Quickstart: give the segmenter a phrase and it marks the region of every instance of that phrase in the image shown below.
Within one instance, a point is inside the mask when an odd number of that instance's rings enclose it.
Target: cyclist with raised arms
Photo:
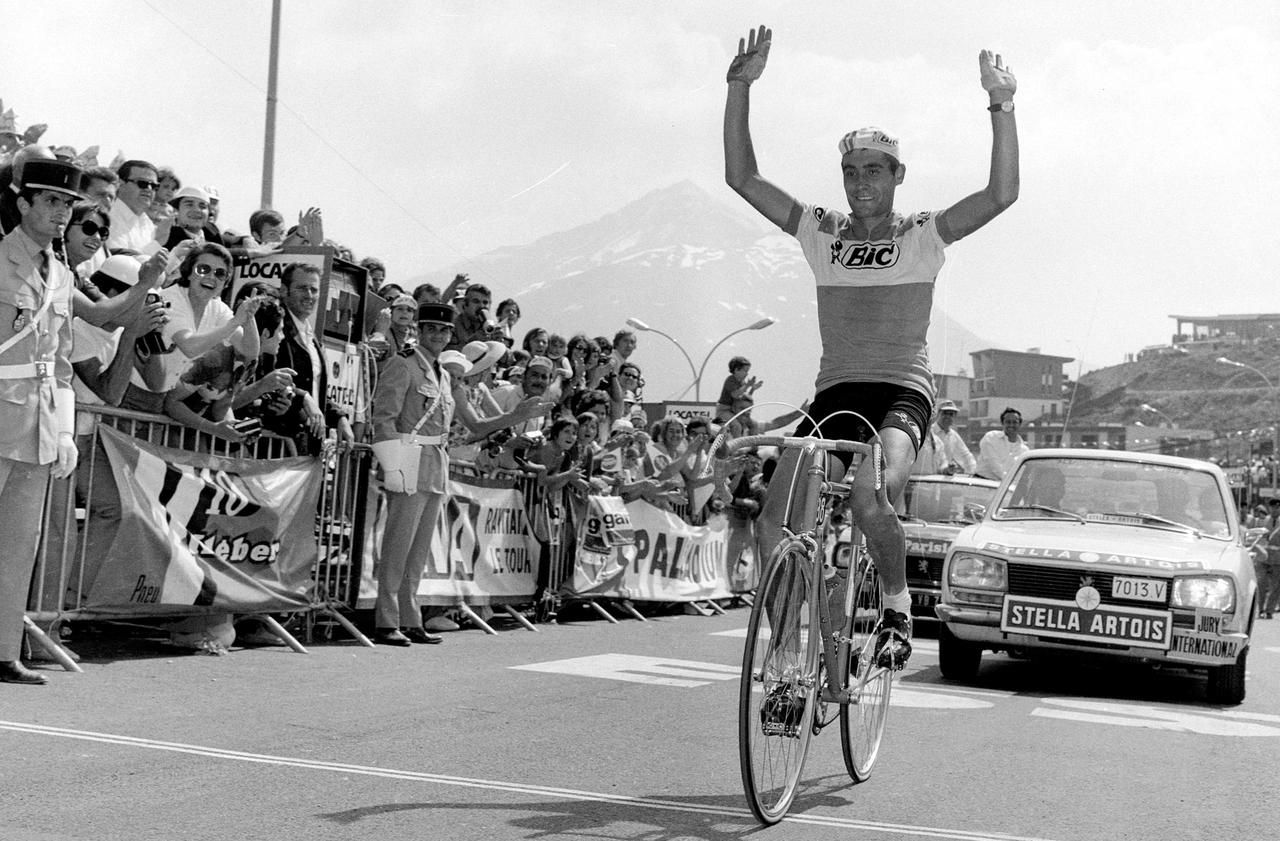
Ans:
[[[823,349],[810,413],[825,438],[865,440],[870,430],[842,409],[863,415],[879,432],[885,455],[885,491],[875,492],[873,470],[858,471],[851,496],[851,515],[864,534],[883,581],[883,640],[878,659],[884,668],[901,668],[911,653],[910,595],[906,588],[904,535],[892,503],[901,493],[929,423],[936,394],[928,361],[926,338],[936,277],[943,263],[945,247],[980,228],[1016,201],[1019,189],[1018,148],[1013,108],[1016,80],[999,56],[984,50],[979,55],[980,80],[989,97],[993,137],[990,172],[986,187],[940,212],[895,213],[894,195],[906,172],[898,139],[876,127],[846,133],[838,145],[848,212],[802,203],[760,175],[749,130],[749,90],[764,70],[771,45],[771,31],[763,26],[741,41],[727,74],[728,89],[723,129],[727,183],[766,218],[797,239],[816,278],[819,328]],[[769,556],[782,537],[781,524],[786,521],[785,493],[770,493],[757,523],[762,558]],[[775,487],[785,488],[797,465],[797,450],[787,449],[775,472]],[[812,435],[814,426],[805,419],[795,434]],[[840,80],[830,80],[835,94],[847,88]]]

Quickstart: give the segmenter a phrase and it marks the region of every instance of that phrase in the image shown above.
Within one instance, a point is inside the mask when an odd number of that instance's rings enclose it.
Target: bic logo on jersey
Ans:
[[[849,269],[881,269],[893,267],[899,258],[900,250],[896,241],[882,242],[867,242],[847,243],[838,239],[833,242],[831,247],[832,253],[831,262]]]

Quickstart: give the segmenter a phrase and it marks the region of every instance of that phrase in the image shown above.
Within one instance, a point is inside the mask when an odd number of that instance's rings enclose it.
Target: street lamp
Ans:
[[[1276,386],[1266,374],[1254,366],[1224,357],[1218,357],[1216,361],[1220,364],[1241,368],[1254,372],[1266,382],[1271,394],[1273,422],[1280,414],[1280,402],[1277,398],[1277,391]],[[1275,423],[1273,427],[1273,462],[1280,457],[1280,423]],[[1273,466],[1272,476],[1273,480],[1273,488],[1279,484],[1274,464]]]
[[[691,358],[686,350],[675,338],[664,332],[650,326],[646,323],[637,318],[631,317],[626,319],[626,324],[631,327],[640,331],[653,332],[671,341],[684,356],[690,368],[692,374],[697,378],[697,371]]]
[[[723,337],[709,350],[697,372],[693,385],[695,392],[695,400],[700,400],[700,383],[707,364],[715,350],[730,338],[739,333],[749,331],[762,330],[776,323],[776,319],[768,316],[747,326],[733,331]]]
[[[776,323],[776,319],[769,317],[763,318],[751,324],[733,331],[729,333],[716,342],[704,358],[700,367],[695,367],[688,353],[679,342],[669,335],[648,325],[639,319],[633,317],[626,319],[626,324],[640,331],[654,332],[668,339],[679,349],[686,359],[694,376],[693,383],[681,392],[680,396],[685,395],[691,386],[695,391],[695,400],[700,401],[700,383],[706,366],[715,350],[730,338],[742,332],[749,331],[762,330]]]

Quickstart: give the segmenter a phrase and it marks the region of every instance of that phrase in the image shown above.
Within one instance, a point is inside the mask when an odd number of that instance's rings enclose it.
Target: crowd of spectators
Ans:
[[[74,273],[74,383],[81,405],[103,405],[167,416],[177,423],[166,443],[196,450],[219,440],[242,446],[263,433],[290,440],[296,453],[319,454],[326,441],[369,442],[370,428],[330,399],[324,352],[314,324],[321,283],[320,269],[301,261],[284,267],[279,286],[249,281],[231,298],[235,266],[291,245],[327,245],[340,257],[356,263],[354,252],[325,236],[320,208],[302,210],[293,226],[275,209],[252,212],[242,234],[219,218],[220,192],[202,180],[138,157],[98,166],[95,149],[79,156],[71,147],[50,147],[0,131],[0,236],[15,228],[14,202],[27,161],[49,159],[69,161],[81,168],[81,201],[75,204],[54,252]],[[490,287],[460,274],[443,290],[427,282],[408,289],[390,279],[383,260],[364,257],[370,287],[384,302],[362,344],[369,394],[388,361],[418,345],[418,306],[439,302],[453,307],[453,335],[440,362],[450,372],[456,411],[448,438],[451,457],[480,471],[517,470],[578,500],[597,493],[645,500],[699,521],[710,511],[726,510],[748,519],[757,510],[763,464],[754,456],[719,460],[709,448],[715,435],[753,431],[752,396],[760,386],[744,357],[734,357],[715,413],[688,421],[646,414],[637,337],[627,328],[610,335],[556,334],[540,326],[519,326],[525,317],[515,298],[498,300]],[[769,425],[775,429],[797,418],[792,414]],[[80,450],[95,446],[86,433]]]

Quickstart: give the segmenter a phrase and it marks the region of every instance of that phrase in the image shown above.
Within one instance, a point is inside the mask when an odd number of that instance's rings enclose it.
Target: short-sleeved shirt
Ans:
[[[73,346],[70,358],[72,364],[97,360],[99,375],[104,374],[115,358],[123,328],[118,328],[112,332],[92,325],[76,317],[72,324]],[[103,405],[104,401],[84,382],[77,376],[71,381],[78,405]],[[83,413],[77,413],[76,435],[87,434],[93,431],[94,417]],[[132,348],[127,348],[126,352],[132,353]]]
[[[945,260],[943,242],[936,228],[936,213],[922,212],[903,217],[895,214],[890,224],[891,237],[870,241],[854,235],[850,218],[843,212],[803,204],[795,233],[816,280],[819,328],[823,351],[816,383],[817,391],[845,382],[889,383],[918,390],[932,400],[935,392],[926,346],[935,279]]]
[[[215,298],[207,303],[201,319],[197,322],[185,287],[175,285],[164,288],[159,293],[163,301],[169,304],[167,311],[169,320],[161,330],[166,346],[172,345],[174,337],[178,332],[207,333],[225,325],[234,319],[234,312],[219,299]],[[163,356],[164,378],[164,392],[172,389],[195,362],[175,346],[171,351]],[[149,390],[136,368],[131,375],[131,383],[140,388]]]

